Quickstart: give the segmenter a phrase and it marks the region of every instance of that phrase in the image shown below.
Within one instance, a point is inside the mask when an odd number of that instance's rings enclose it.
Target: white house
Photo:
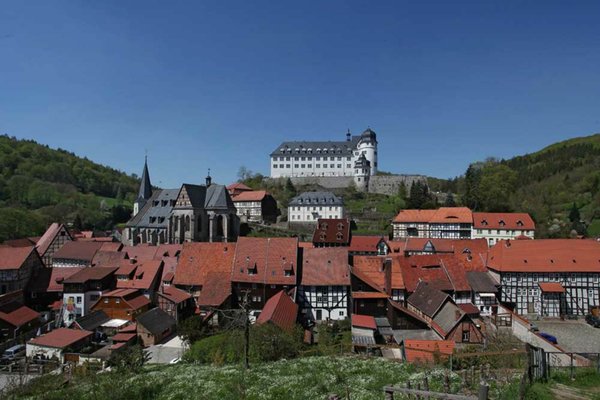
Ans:
[[[293,198],[288,205],[288,222],[292,223],[315,222],[320,218],[336,219],[343,218],[345,213],[342,199],[330,192],[305,192]]]
[[[60,328],[30,340],[26,344],[26,356],[29,358],[36,356],[42,356],[46,358],[55,358],[62,363],[64,362],[63,356],[67,349],[71,352],[76,351],[90,342],[93,332],[84,330],[79,330],[64,328]]]
[[[535,234],[535,224],[530,215],[526,213],[491,213],[473,212],[473,222],[472,239],[483,238],[487,240],[489,246],[492,246],[500,240],[514,239],[519,237],[533,239]]]

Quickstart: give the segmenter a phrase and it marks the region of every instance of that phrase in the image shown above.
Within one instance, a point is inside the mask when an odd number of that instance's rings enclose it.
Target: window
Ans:
[[[463,331],[462,334],[462,342],[469,342],[470,340],[470,332],[468,331]]]
[[[277,168],[278,166],[279,165],[275,164],[274,163],[273,168]]]
[[[344,316],[344,311],[339,311],[339,316],[342,317]]]
[[[120,304],[120,299],[118,298],[114,300],[116,301],[115,302],[116,304]]]
[[[315,166],[316,168],[320,168],[320,164],[316,164]]]
[[[286,168],[290,168],[290,164],[286,164]]]
[[[77,297],[76,299],[76,303],[79,304],[81,304],[82,299],[80,298],[82,297]]]
[[[294,168],[299,168],[299,164],[294,164]]]
[[[106,297],[104,300],[104,304],[108,304],[108,300]]]
[[[337,167],[340,168],[342,167],[342,164],[337,164]]]
[[[305,168],[305,164],[301,164],[301,168]]]

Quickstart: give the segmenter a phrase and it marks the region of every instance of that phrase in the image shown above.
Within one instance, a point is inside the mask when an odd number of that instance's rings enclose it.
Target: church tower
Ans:
[[[152,195],[152,188],[149,175],[147,163],[147,157],[146,155],[144,167],[142,175],[141,180],[138,196],[135,201],[133,207],[133,216],[137,215]]]
[[[377,143],[378,145],[376,134],[372,129],[369,128],[362,133],[357,146],[357,150],[366,157],[370,164],[370,175],[372,176],[376,174],[378,166],[377,159]]]
[[[364,153],[361,153],[359,157],[354,164],[354,182],[356,186],[358,191],[363,192],[367,192],[368,190],[369,179],[371,174],[371,163],[366,157]]]

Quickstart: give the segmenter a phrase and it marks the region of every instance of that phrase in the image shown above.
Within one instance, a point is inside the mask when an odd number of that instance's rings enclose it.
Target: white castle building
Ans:
[[[271,178],[290,177],[330,177],[353,176],[359,188],[371,176],[375,175],[377,171],[377,142],[376,133],[369,128],[358,136],[352,136],[349,130],[344,141],[304,141],[284,142],[270,154],[270,174]]]

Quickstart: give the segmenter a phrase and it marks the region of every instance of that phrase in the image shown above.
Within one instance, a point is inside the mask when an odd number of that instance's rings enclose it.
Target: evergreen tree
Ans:
[[[444,204],[445,207],[455,207],[456,205],[455,198],[454,200],[454,195],[450,192],[448,192],[446,196],[446,198]]]
[[[578,223],[581,219],[580,213],[578,207],[577,207],[575,202],[574,202],[569,213],[569,219],[571,223]]]

